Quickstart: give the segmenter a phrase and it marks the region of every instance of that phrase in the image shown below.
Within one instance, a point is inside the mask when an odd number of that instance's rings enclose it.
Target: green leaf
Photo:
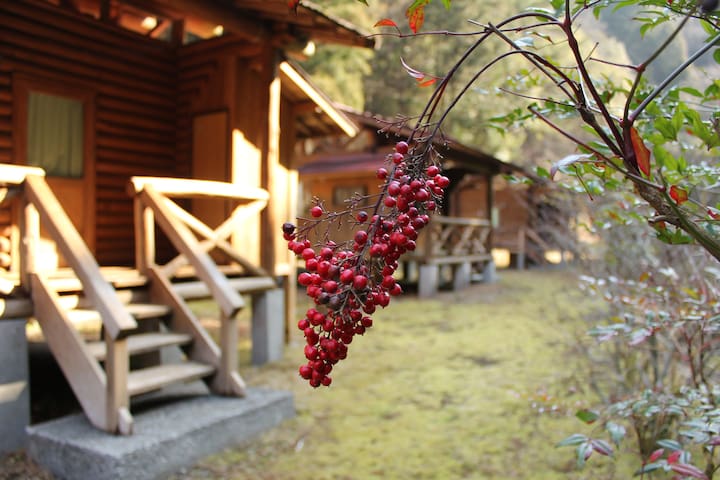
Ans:
[[[682,450],[682,445],[678,442],[674,440],[670,439],[662,439],[657,441],[657,445],[672,451]]]
[[[595,422],[599,418],[599,414],[593,411],[587,409],[583,409],[576,412],[575,416],[579,419],[585,423],[590,424]]]
[[[619,424],[609,421],[606,425],[606,429],[609,434],[611,439],[615,445],[619,445],[619,444],[624,438],[626,434],[626,430],[625,427]]]
[[[670,153],[666,149],[660,145],[655,145],[653,149],[653,155],[657,161],[659,165],[660,165],[671,171],[678,171],[678,163],[675,157]]]
[[[449,10],[451,7],[451,0],[442,0],[442,2],[445,7],[445,8]]]
[[[537,166],[535,171],[536,175],[542,178],[550,178],[550,174],[548,170],[540,166]]]
[[[639,476],[653,471],[663,467],[667,463],[663,461],[661,462],[657,462],[644,465],[643,467],[637,470],[634,474],[634,476]]]
[[[587,436],[580,434],[575,433],[571,435],[560,442],[556,444],[556,447],[571,446],[575,446],[587,441]]]
[[[660,117],[654,121],[654,126],[662,135],[665,139],[673,141],[677,139],[677,135],[678,131],[676,130],[672,121],[666,118]]]

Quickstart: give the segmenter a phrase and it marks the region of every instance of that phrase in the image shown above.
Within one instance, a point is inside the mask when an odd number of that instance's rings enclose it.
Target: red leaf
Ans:
[[[591,440],[591,444],[594,450],[600,454],[606,456],[613,456],[613,448],[607,441],[596,439]]]
[[[420,87],[426,87],[434,84],[437,80],[437,78],[430,78],[420,83],[419,84]]]
[[[373,27],[391,26],[390,27],[398,28],[396,23],[392,20],[388,18],[384,18],[375,23]]]
[[[288,0],[287,5],[288,3],[288,8],[294,12],[297,13],[297,9],[300,4],[300,0]]]
[[[414,0],[413,4],[407,9],[405,15],[408,20],[409,25],[413,33],[417,33],[421,28],[424,22],[424,11],[425,7],[431,0]]]
[[[667,460],[668,464],[676,464],[682,454],[682,450],[678,450],[674,451],[669,455]]]
[[[663,455],[665,450],[662,448],[660,448],[651,453],[651,454],[648,459],[647,463],[653,463]]]
[[[633,127],[631,127],[630,132],[631,141],[635,155],[637,165],[641,172],[647,176],[650,176],[650,151],[645,145],[637,130]]]
[[[688,200],[688,194],[686,190],[675,185],[672,185],[669,190],[669,194],[672,199],[679,205],[680,205]]]
[[[706,480],[708,480],[707,475],[701,470],[693,465],[680,463],[675,463],[670,465],[670,467],[674,472],[679,474],[685,476]]]

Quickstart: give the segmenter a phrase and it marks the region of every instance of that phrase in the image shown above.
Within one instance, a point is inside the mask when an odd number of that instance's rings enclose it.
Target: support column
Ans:
[[[26,428],[30,422],[29,368],[28,363],[28,351],[25,333],[26,319],[13,319],[11,320],[0,320],[0,454],[24,448],[26,444]]]
[[[458,291],[463,289],[469,286],[471,282],[472,268],[472,264],[469,262],[464,262],[453,267],[453,290]]]
[[[419,266],[418,293],[418,297],[422,298],[434,296],[437,292],[439,287],[439,265],[429,265],[423,264]]]
[[[276,361],[282,358],[285,341],[285,309],[283,289],[277,288],[253,295],[252,306],[252,325],[251,329],[252,345],[252,365],[259,365],[270,362]]]

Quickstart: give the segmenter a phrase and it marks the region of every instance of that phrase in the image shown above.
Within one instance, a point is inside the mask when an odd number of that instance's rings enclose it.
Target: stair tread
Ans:
[[[171,311],[170,307],[165,305],[153,304],[143,304],[138,303],[126,305],[127,310],[134,318],[139,320],[151,318],[156,318],[168,315]],[[96,309],[77,309],[69,310],[68,314],[72,322],[87,322],[100,320],[100,314]]]
[[[195,362],[179,363],[167,364],[143,369],[131,371],[128,376],[128,391],[131,396],[137,395],[159,389],[170,384],[195,380],[205,377],[214,373],[216,369],[212,366]]]
[[[250,293],[278,288],[275,281],[272,277],[267,276],[263,277],[244,277],[228,278],[228,282],[233,289],[240,293]],[[199,281],[193,281],[173,282],[173,289],[179,296],[185,299],[193,299],[206,297],[210,295],[209,289],[203,282]]]
[[[130,336],[127,338],[128,346],[128,353],[132,355],[154,351],[164,347],[185,345],[192,341],[192,337],[188,334],[159,332],[150,332]],[[104,360],[106,356],[106,345],[104,341],[87,342],[87,347],[93,357],[99,360]]]

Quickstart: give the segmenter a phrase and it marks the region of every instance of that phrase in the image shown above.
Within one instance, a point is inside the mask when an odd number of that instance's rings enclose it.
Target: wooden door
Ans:
[[[94,96],[89,89],[79,86],[73,87],[71,83],[18,76],[14,83],[14,105],[15,163],[41,167],[45,170],[48,184],[90,249],[94,252],[95,236],[94,140]],[[66,265],[55,247],[54,242],[41,231],[43,237],[39,254],[40,265],[44,268],[53,268]]]

